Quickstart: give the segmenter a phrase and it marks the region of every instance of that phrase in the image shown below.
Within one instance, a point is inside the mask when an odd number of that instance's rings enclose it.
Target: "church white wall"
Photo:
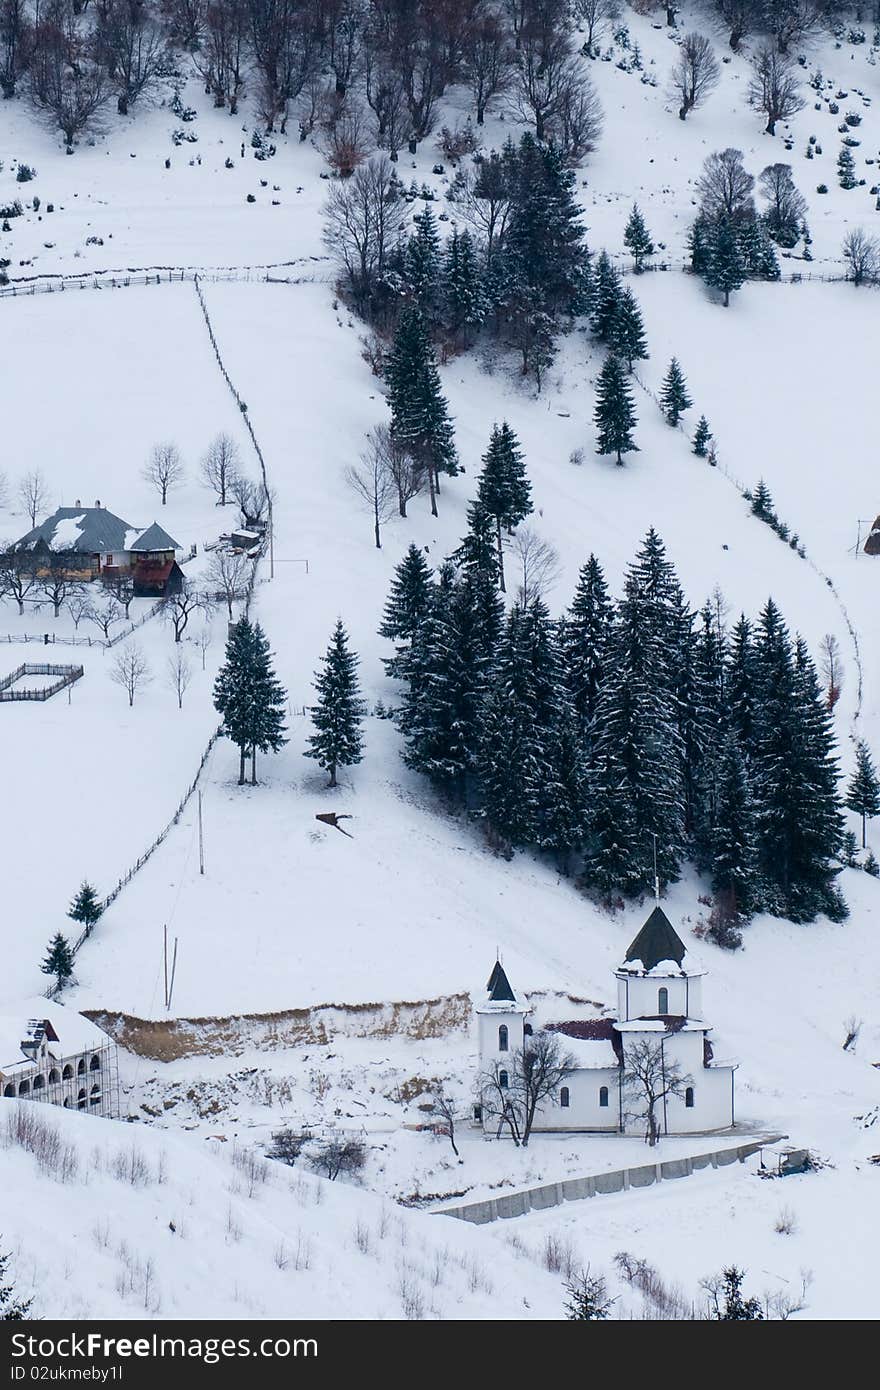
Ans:
[[[524,1039],[524,1016],[522,1012],[493,1011],[478,1014],[478,1031],[480,1070],[486,1070],[496,1061],[502,1065],[507,1061],[512,1064],[514,1052],[522,1048]],[[507,1028],[508,1049],[502,1052],[500,1045],[499,1031],[502,1026]]]
[[[618,979],[618,1018],[622,1021],[665,1013],[685,1016],[697,1019],[702,1018],[702,979],[698,977],[662,977],[628,976]],[[660,1007],[660,989],[667,989],[667,1006],[665,1010]]]

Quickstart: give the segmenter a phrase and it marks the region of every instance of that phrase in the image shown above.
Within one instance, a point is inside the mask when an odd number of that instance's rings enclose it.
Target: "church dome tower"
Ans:
[[[615,972],[618,983],[618,1018],[620,1022],[649,1017],[674,1016],[698,1020],[702,1018],[702,971],[687,949],[664,912],[657,905],[627,950],[624,960]]]
[[[500,962],[496,960],[486,986],[485,997],[474,1007],[478,1020],[480,1069],[484,1071],[495,1063],[503,1065],[505,1061],[511,1061],[515,1052],[523,1047],[526,1015],[532,1010],[514,991]]]

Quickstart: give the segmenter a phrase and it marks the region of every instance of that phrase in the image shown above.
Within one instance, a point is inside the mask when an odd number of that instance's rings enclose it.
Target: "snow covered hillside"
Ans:
[[[558,554],[545,599],[554,617],[570,604],[581,565],[595,552],[615,597],[649,527],[659,533],[694,610],[720,589],[732,622],[773,600],[816,657],[828,634],[839,642],[844,678],[833,720],[843,778],[851,776],[857,738],[880,751],[880,656],[876,642],[880,561],[855,547],[880,507],[873,456],[880,329],[878,289],[844,282],[844,234],[880,226],[880,43],[839,41],[822,29],[795,45],[806,105],[769,136],[746,102],[749,45],[730,53],[721,24],[710,32],[722,62],[718,90],[682,123],[667,84],[678,32],[709,29],[704,10],[680,13],[677,30],[627,8],[627,42],[607,31],[588,69],[604,108],[604,135],[576,173],[589,249],[607,248],[640,301],[650,356],[635,366],[636,451],[621,469],[595,452],[596,380],[606,355],[581,321],[564,337],[538,392],[513,356],[483,346],[439,364],[463,472],[443,482],[435,518],[423,492],[373,540],[373,520],[345,480],[370,428],[389,419],[383,381],[370,368],[369,330],[338,295],[321,228],[329,181],[320,136],[272,135],[278,152],[257,162],[251,136],[260,124],[250,95],[234,117],[215,109],[195,75],[180,88],[197,141],[175,141],[170,86],[70,156],[22,100],[0,102],[0,205],[25,204],[0,232],[3,434],[0,540],[9,545],[31,528],[17,485],[37,470],[46,482],[45,509],[97,500],[138,528],[157,520],[190,552],[185,575],[202,583],[211,545],[239,522],[235,506],[219,507],[198,474],[201,455],[221,431],[234,438],[249,476],[260,477],[252,427],[273,489],[273,554],[259,559],[251,616],[264,627],[287,698],[287,746],[258,762],[259,786],[238,786],[238,749],[219,739],[200,778],[206,872],[200,873],[195,799],[79,950],[64,1005],[97,1016],[121,1038],[122,1114],[133,1126],[39,1108],[39,1123],[59,1129],[67,1170],[28,1151],[26,1102],[2,1101],[0,1130],[6,1188],[22,1196],[0,1218],[0,1251],[11,1249],[20,1293],[36,1293],[35,1314],[67,1317],[329,1317],[550,1318],[564,1316],[563,1276],[587,1265],[607,1275],[619,1316],[640,1316],[639,1299],[613,1264],[619,1250],[656,1264],[687,1293],[732,1261],[749,1270],[752,1292],[775,1294],[813,1273],[802,1317],[874,1317],[867,1251],[876,1245],[880,1055],[877,979],[880,881],[854,867],[839,876],[850,919],[803,926],[760,914],[745,929],[743,950],[726,952],[705,938],[710,887],[689,867],[663,907],[707,970],[706,1005],[721,1055],[737,1061],[738,1133],[785,1133],[829,1163],[821,1172],[769,1182],[750,1163],[480,1228],[398,1205],[432,1206],[642,1162],[638,1140],[584,1134],[489,1145],[463,1122],[462,1163],[426,1127],[431,1089],[441,1079],[465,1116],[471,1106],[477,1052],[469,1005],[500,952],[514,988],[534,998],[537,1023],[611,1014],[615,966],[648,913],[650,894],[610,914],[539,854],[494,855],[483,834],[401,761],[402,738],[386,711],[401,695],[382,667],[392,644],[376,635],[394,569],[413,542],[435,567],[459,545],[493,423],[508,420],[523,447],[535,510],[528,523]],[[84,678],[47,702],[2,705],[5,906],[0,1001],[6,1014],[48,985],[39,965],[84,877],[106,896],[169,823],[220,721],[211,697],[227,636],[225,605],[184,634],[191,679],[180,709],[170,680],[173,634],[145,599],[131,607],[151,677],[132,706],[112,676],[115,648],[64,644],[98,630],[7,599],[0,604],[0,680],[23,662],[77,661]],[[775,160],[791,162],[812,240],[780,258],[780,282],[746,282],[727,309],[684,265],[703,158],[733,145],[753,175]],[[315,671],[340,616],[360,659],[366,756],[333,789],[306,752]],[[274,1130],[288,1124],[365,1134],[370,1155],[361,1182],[330,1182],[261,1158]],[[449,163],[430,137],[399,157],[399,178],[435,195],[408,208],[454,217]],[[634,277],[622,232],[638,201],[667,269]],[[141,473],[152,446],[177,444],[187,473],[164,507]],[[666,425],[655,398],[673,355],[682,363],[694,404],[678,430]],[[753,515],[741,492],[763,479],[804,557]],[[854,111],[856,173],[865,184],[841,189],[835,172],[844,113]],[[486,151],[525,129],[500,102],[489,108],[482,140]],[[464,121],[470,95],[453,85],[441,101],[437,126]],[[163,932],[179,945],[172,1007],[163,1002]],[[701,413],[714,431],[716,467],[692,450]],[[242,412],[221,373],[191,273],[196,271],[224,369],[247,409]],[[125,271],[170,266],[188,275],[124,285]],[[680,1157],[711,1141],[667,1139],[661,1157]],[[90,1292],[71,1293],[66,1271],[87,1264]],[[858,1228],[859,1254],[849,1259],[835,1233]],[[346,816],[347,837],[315,817],[330,810]],[[784,1205],[795,1207],[795,1230],[773,1230]],[[868,845],[880,856],[880,818],[868,824]]]

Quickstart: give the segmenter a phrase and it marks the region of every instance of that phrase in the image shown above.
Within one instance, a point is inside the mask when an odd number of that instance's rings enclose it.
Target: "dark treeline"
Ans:
[[[605,903],[651,890],[655,868],[661,887],[677,879],[689,859],[710,879],[715,900],[710,932],[723,945],[739,944],[739,926],[759,909],[804,922],[823,912],[840,921],[848,911],[835,881],[843,827],[831,718],[809,653],[801,638],[793,638],[772,599],[753,623],[744,617],[728,629],[723,600],[717,592],[698,614],[689,609],[660,537],[651,529],[627,573],[621,599],[611,598],[599,560],[592,554],[584,566],[569,610],[552,619],[538,590],[523,589],[507,615],[500,594],[499,533],[531,507],[516,468],[511,478],[512,513],[486,480],[500,432],[496,430],[466,538],[435,574],[414,545],[398,567],[379,632],[396,644],[386,668],[402,685],[397,721],[405,739],[404,761],[484,825],[491,844],[508,856],[517,846],[545,850]]]

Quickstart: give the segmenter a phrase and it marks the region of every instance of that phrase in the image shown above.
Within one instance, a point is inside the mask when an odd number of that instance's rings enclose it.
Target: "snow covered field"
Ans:
[[[650,525],[660,533],[694,607],[719,584],[734,619],[773,598],[815,652],[828,632],[841,643],[845,686],[835,715],[843,771],[850,772],[854,734],[880,744],[880,660],[876,648],[880,562],[854,552],[858,524],[879,511],[873,453],[880,330],[877,292],[837,283],[747,284],[726,311],[679,269],[633,278],[652,354],[637,375],[653,391],[676,354],[695,402],[685,428],[705,412],[717,440],[719,469],[692,455],[685,433],[668,429],[646,390],[636,392],[638,450],[621,470],[594,454],[593,384],[603,356],[583,331],[568,335],[538,397],[510,361],[469,354],[440,369],[465,474],[444,484],[436,520],[422,496],[385,528],[380,552],[343,475],[388,407],[363,355],[364,328],[335,299],[321,240],[324,161],[310,143],[279,136],[274,160],[252,160],[253,114],[218,114],[192,80],[198,143],[172,145],[173,113],[158,105],[68,158],[19,102],[0,104],[0,200],[41,198],[0,240],[12,280],[117,267],[259,265],[286,262],[313,284],[206,283],[203,290],[225,364],[248,409],[275,491],[275,578],[262,561],[253,612],[266,629],[289,700],[288,747],[259,764],[259,787],[238,788],[236,749],[220,741],[204,772],[205,877],[198,875],[195,805],[109,910],[79,956],[68,1005],[162,1020],[162,926],[180,941],[173,1015],[208,1020],[333,1004],[416,1002],[478,990],[499,948],[515,988],[542,992],[538,1022],[612,1007],[612,970],[648,911],[641,903],[609,918],[536,856],[501,861],[400,762],[395,727],[371,711],[396,699],[376,632],[393,569],[412,540],[437,564],[458,544],[492,422],[508,419],[523,444],[540,532],[560,553],[550,610],[562,611],[591,550],[602,560],[613,593]],[[401,1196],[486,1192],[640,1161],[634,1140],[536,1137],[526,1152],[464,1136],[460,1166],[444,1141],[406,1127],[425,1121],[413,1079],[442,1078],[468,1109],[475,1038],[460,1028],[441,1038],[370,1037],[161,1063],[123,1057],[124,1111],[146,1122],[133,1133],[77,1115],[49,1116],[80,1154],[78,1177],[64,1184],[13,1145],[2,1153],[8,1188],[26,1195],[0,1222],[21,1279],[56,1316],[286,1316],[402,1317],[414,1298],[426,1317],[517,1318],[562,1316],[560,1278],[541,1267],[546,1236],[572,1242],[575,1261],[606,1273],[623,1310],[638,1308],[611,1269],[618,1249],[651,1260],[696,1297],[697,1280],[734,1261],[748,1269],[750,1292],[799,1286],[801,1269],[814,1271],[806,1317],[875,1317],[871,1254],[880,1236],[876,1203],[880,1038],[876,993],[880,883],[851,869],[841,875],[850,921],[801,927],[758,917],[734,956],[694,938],[706,887],[689,874],[670,891],[665,909],[709,969],[705,999],[721,1056],[735,1058],[742,1130],[782,1130],[835,1167],[779,1182],[760,1181],[751,1164],[479,1229],[393,1205]],[[3,297],[5,434],[1,466],[11,481],[38,467],[49,482],[52,506],[96,499],[137,526],[157,520],[184,546],[202,548],[233,521],[198,480],[198,460],[216,433],[233,434],[251,473],[258,467],[238,410],[218,370],[192,284]],[[44,704],[4,704],[0,717],[6,803],[1,1001],[7,1011],[46,985],[38,964],[83,876],[107,892],[171,817],[217,722],[210,690],[224,647],[225,613],[215,615],[206,663],[187,641],[194,675],[181,712],[166,677],[173,636],[158,619],[136,632],[155,677],[133,706],[109,677],[115,650],[0,640],[0,678],[24,661],[82,662],[85,678]],[[860,110],[859,189],[840,190],[835,175],[839,117],[812,104],[791,120],[792,151],[745,107],[746,61],[733,55],[711,102],[679,123],[664,84],[674,51],[665,26],[626,12],[654,87],[609,61],[590,65],[606,111],[605,137],[578,177],[590,245],[622,256],[622,229],[635,199],[673,267],[682,262],[701,159],[726,144],[742,147],[751,173],[786,158],[808,202],[814,264],[782,259],[783,272],[841,274],[840,241],[851,226],[874,228],[880,138],[877,69],[870,47],[814,42],[805,73],[820,65],[842,110]],[[365,759],[333,794],[304,752],[312,676],[338,615],[348,626],[369,705]],[[230,1156],[234,1141],[260,1144],[285,1121],[367,1131],[372,1151],[363,1191],[272,1168],[251,1199]],[[762,477],[808,553],[804,562],[751,514],[730,478],[752,487]],[[188,476],[164,509],[139,474],[153,443],[177,442]],[[0,638],[73,629],[42,611],[19,620],[8,602],[0,608]],[[141,1146],[153,1177],[139,1185],[114,1177],[112,1151]],[[439,153],[427,142],[399,171],[442,194],[448,176],[430,173]],[[89,1295],[71,1295],[65,1276],[88,1250]],[[30,521],[10,508],[0,511],[0,538],[16,540]],[[314,820],[329,809],[350,814],[351,840]],[[487,148],[519,129],[495,115],[486,122]],[[772,1229],[782,1204],[795,1208],[798,1231],[782,1236]],[[856,1051],[841,1051],[848,1018],[864,1021]],[[661,1157],[696,1151],[706,1140],[667,1141]],[[36,165],[37,179],[16,184],[15,160]],[[444,120],[464,110],[464,93],[451,92]],[[824,153],[804,159],[813,132]]]

